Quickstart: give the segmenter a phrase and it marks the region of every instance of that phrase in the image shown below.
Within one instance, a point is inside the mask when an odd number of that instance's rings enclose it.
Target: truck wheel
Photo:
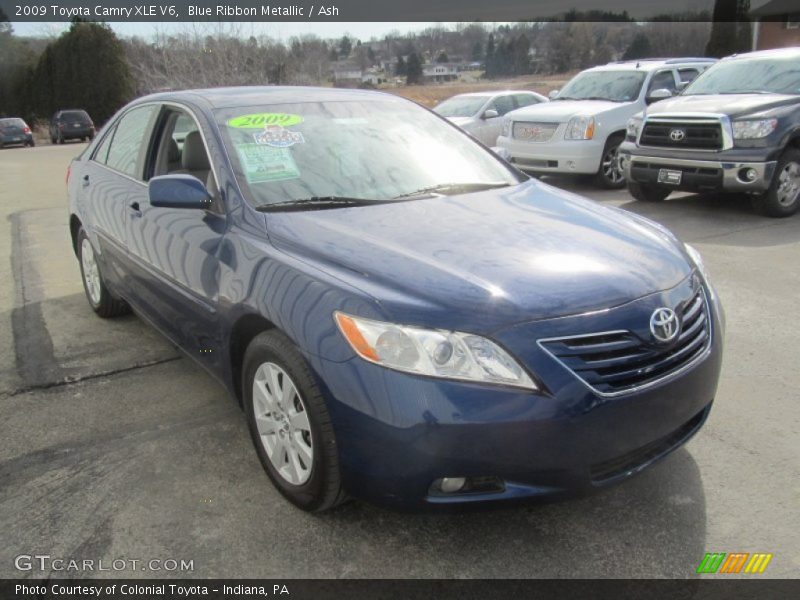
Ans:
[[[596,183],[601,187],[607,189],[620,189],[626,186],[625,176],[619,161],[619,148],[624,139],[620,134],[609,137],[606,143],[603,152],[599,169],[595,177]]]
[[[767,192],[762,195],[754,197],[753,206],[757,212],[766,216],[778,218],[792,216],[800,207],[800,150],[790,148],[785,151],[778,162],[770,187]]]
[[[651,202],[660,202],[666,199],[671,192],[671,190],[653,185],[645,184],[629,181],[627,184],[629,193],[637,200]]]

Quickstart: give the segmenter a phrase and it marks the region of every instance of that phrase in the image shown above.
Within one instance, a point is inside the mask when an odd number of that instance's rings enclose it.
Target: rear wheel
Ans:
[[[341,484],[337,445],[326,404],[309,365],[293,343],[283,334],[274,330],[262,333],[255,337],[245,353],[243,369],[243,386],[245,409],[252,438],[261,462],[272,482],[281,494],[301,509],[312,512],[321,512],[341,503],[345,497]]]
[[[115,317],[129,312],[129,307],[123,300],[114,298],[104,283],[98,262],[92,244],[82,227],[78,233],[77,239],[78,247],[78,256],[84,288],[88,302],[96,314],[104,318]]]
[[[604,148],[600,166],[598,171],[595,176],[595,180],[599,186],[608,189],[620,189],[625,187],[626,182],[623,170],[619,160],[619,148],[624,138],[621,134],[610,137],[607,141]]]
[[[671,190],[653,185],[629,181],[627,185],[629,193],[637,200],[651,202],[659,202],[665,200],[671,192]]]
[[[770,187],[765,194],[753,198],[753,204],[756,211],[764,215],[778,218],[792,216],[800,207],[800,150],[790,148],[785,151],[778,162]]]
[[[60,144],[64,144],[65,141],[61,132],[59,132],[57,136],[57,143]]]

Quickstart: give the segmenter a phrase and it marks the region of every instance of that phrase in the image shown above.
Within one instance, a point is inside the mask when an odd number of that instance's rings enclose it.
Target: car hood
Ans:
[[[649,106],[646,111],[646,116],[656,116],[664,114],[687,113],[722,113],[734,118],[787,105],[800,104],[800,97],[795,95],[773,94],[721,94],[719,95],[695,95],[679,96],[657,102]]]
[[[512,111],[508,116],[511,120],[520,120],[550,122],[563,122],[574,116],[594,116],[623,107],[628,107],[632,103],[625,103],[596,100],[564,100],[537,104]]]
[[[279,249],[338,278],[374,297],[389,320],[410,324],[431,325],[456,330],[487,332],[519,322],[569,315],[617,306],[651,293],[673,287],[690,274],[692,270],[675,238],[661,227],[625,211],[601,207],[578,196],[533,180],[513,187],[463,195],[412,200],[397,203],[304,212],[267,213],[266,217],[269,240]]]
[[[475,123],[475,119],[472,117],[446,117],[450,122],[460,127],[467,127]]]

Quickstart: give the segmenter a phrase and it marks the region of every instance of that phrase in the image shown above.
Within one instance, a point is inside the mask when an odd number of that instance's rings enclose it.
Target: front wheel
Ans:
[[[243,395],[250,432],[260,460],[270,479],[281,494],[298,507],[309,512],[322,512],[342,502],[345,496],[342,490],[337,446],[330,417],[323,397],[309,365],[293,343],[283,334],[273,330],[262,333],[255,337],[245,353],[243,369]]]
[[[83,228],[78,231],[77,244],[78,256],[84,288],[88,302],[96,314],[104,318],[119,316],[129,311],[128,305],[122,300],[114,298],[104,283],[95,252],[91,243]]]
[[[607,141],[604,148],[600,166],[595,178],[598,185],[606,189],[620,189],[626,186],[626,182],[624,174],[619,158],[619,148],[623,141],[623,136],[612,136]]]
[[[650,184],[646,184],[629,181],[627,185],[629,193],[637,200],[651,202],[659,202],[665,200],[671,192],[671,190]]]
[[[800,150],[790,148],[785,151],[778,162],[770,187],[766,193],[753,199],[753,204],[756,211],[764,215],[778,218],[792,216],[800,207]]]

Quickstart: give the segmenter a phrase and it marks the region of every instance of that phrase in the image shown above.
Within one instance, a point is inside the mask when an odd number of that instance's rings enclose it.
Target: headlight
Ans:
[[[504,119],[503,122],[502,127],[502,131],[501,135],[504,137],[511,137],[512,123],[510,119]]]
[[[436,377],[514,386],[534,390],[538,389],[535,383],[510,355],[490,340],[476,335],[442,330],[431,330],[376,321],[335,312],[334,317],[341,332],[355,352],[365,360],[395,370]]]
[[[589,140],[593,137],[595,126],[595,121],[593,117],[577,116],[579,117],[574,117],[569,120],[564,136],[566,140]]]
[[[626,134],[628,138],[633,140],[638,139],[639,132],[640,132],[643,120],[641,117],[633,117],[628,120],[626,128]]]
[[[710,279],[702,258],[700,254],[697,249],[692,246],[688,244],[684,244],[687,253],[701,275],[706,282],[710,284]]]
[[[765,137],[774,131],[778,123],[777,119],[752,120],[746,120],[736,121],[732,122],[733,136],[736,139],[756,139]]]

